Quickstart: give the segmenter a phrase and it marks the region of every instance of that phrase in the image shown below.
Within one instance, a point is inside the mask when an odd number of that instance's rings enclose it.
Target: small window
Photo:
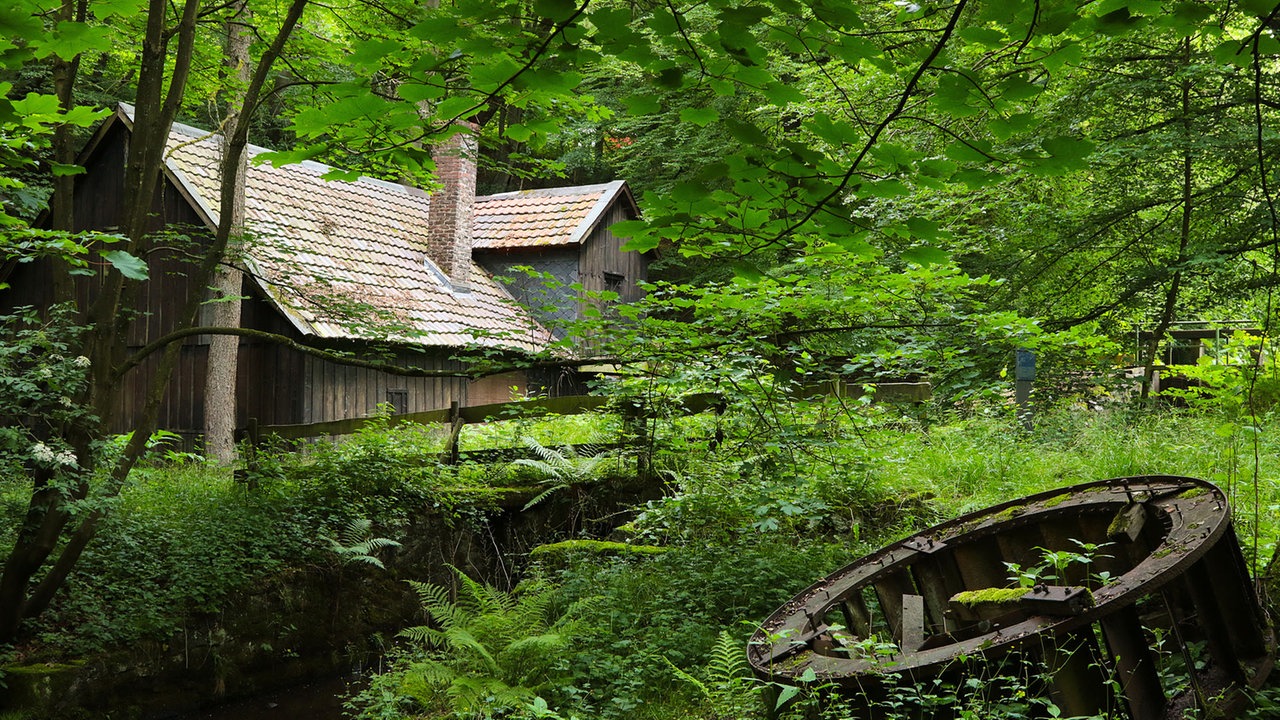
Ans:
[[[408,393],[407,389],[387,389],[387,402],[392,408],[394,414],[400,415],[408,413]]]
[[[603,272],[604,286],[604,290],[621,294],[625,280],[625,276],[620,274],[609,272]]]

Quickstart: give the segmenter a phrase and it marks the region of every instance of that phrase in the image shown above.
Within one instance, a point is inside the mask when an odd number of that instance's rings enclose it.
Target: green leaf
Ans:
[[[655,233],[641,234],[633,236],[622,245],[621,250],[625,252],[637,252],[644,253],[656,249],[660,244],[660,237]]]
[[[81,127],[87,127],[96,123],[111,114],[111,110],[104,108],[98,108],[83,105],[74,107],[62,115],[61,122],[67,124],[75,125]]]
[[[383,58],[402,49],[401,44],[391,40],[374,38],[357,43],[347,61],[357,67],[365,67],[379,64]]]
[[[445,90],[443,87],[429,84],[410,82],[400,83],[396,88],[396,93],[400,98],[412,103],[416,103],[428,100],[434,100],[444,95]]]
[[[988,127],[994,137],[1000,140],[1006,140],[1018,134],[1030,131],[1039,125],[1039,118],[1031,113],[1019,113],[1008,117],[996,119],[989,122]]]
[[[1120,8],[1096,18],[1095,23],[1096,32],[1101,34],[1117,36],[1131,32],[1145,24],[1145,19],[1138,15],[1134,15],[1127,6]]]
[[[980,94],[973,78],[961,73],[949,73],[939,78],[938,87],[930,102],[941,111],[956,117],[965,117],[979,114],[988,103]]]
[[[864,184],[861,195],[883,198],[892,198],[905,196],[910,194],[911,190],[904,183],[899,180],[890,178],[888,179]]]
[[[958,164],[947,159],[937,158],[932,158],[916,163],[920,170],[924,175],[935,178],[946,179],[950,178],[958,168]]]
[[[526,125],[518,124],[513,124],[506,127],[504,133],[506,137],[517,142],[527,142],[533,135],[533,130]]]
[[[838,42],[832,43],[827,46],[828,51],[851,66],[856,66],[863,60],[880,56],[882,52],[881,48],[869,40],[859,36],[843,36]]]
[[[649,115],[658,113],[661,109],[661,98],[655,95],[640,94],[624,97],[622,101],[627,110],[628,114],[635,116]]]
[[[54,34],[43,41],[32,43],[36,57],[43,58],[53,54],[64,60],[71,60],[80,54],[93,51],[104,52],[111,50],[114,44],[111,37],[112,29],[107,25],[91,25],[81,22],[65,21],[58,23]]]
[[[478,111],[475,100],[465,95],[447,98],[436,106],[434,110],[434,115],[437,120],[467,119]]]
[[[752,284],[757,283],[765,276],[760,269],[752,263],[745,261],[735,261],[730,264],[736,278]]]
[[[326,152],[328,148],[323,145],[303,145],[287,151],[270,151],[257,154],[252,159],[253,164],[269,164],[275,167],[279,167],[290,164],[298,163],[309,160]]]
[[[512,79],[524,66],[508,55],[498,55],[487,62],[474,65],[471,71],[472,82],[479,88],[486,90],[496,88]]]
[[[631,27],[632,11],[626,8],[616,8],[600,6],[593,6],[590,16],[590,22],[596,29],[596,42],[606,42],[611,39],[630,38],[634,33]]]
[[[691,123],[700,127],[705,127],[716,122],[719,118],[719,113],[713,108],[684,108],[679,113],[680,121]]]
[[[944,264],[950,261],[950,255],[944,251],[930,245],[922,245],[908,249],[902,253],[903,260],[925,267],[936,264]]]
[[[858,233],[838,236],[834,238],[834,243],[849,253],[859,258],[868,259],[875,257],[877,253],[877,249],[866,240],[867,232]]]
[[[539,15],[550,19],[558,23],[569,19],[577,9],[576,3],[571,0],[536,0],[534,7],[535,12]]]
[[[780,709],[784,706],[800,693],[800,688],[796,686],[783,686],[779,692],[774,710]]]
[[[93,7],[93,14],[100,19],[106,19],[112,17],[117,17],[126,19],[137,16],[142,10],[145,4],[145,0],[94,0]]]
[[[86,172],[86,168],[80,165],[51,162],[50,165],[52,173],[55,177],[70,176],[82,174]]]
[[[1228,40],[1217,45],[1212,51],[1213,58],[1219,62],[1242,68],[1250,67],[1252,63],[1252,52],[1250,47],[1241,41],[1233,40]]]
[[[944,153],[947,158],[960,162],[987,162],[992,160],[993,151],[990,143],[976,139],[966,142],[958,140],[951,143],[944,149]]]
[[[805,104],[809,101],[809,97],[799,89],[791,85],[775,81],[765,85],[763,91],[768,100],[774,105],[781,106],[793,103],[800,104]]]
[[[1027,100],[1041,94],[1044,90],[1043,86],[1027,81],[1024,77],[1016,76],[1006,80],[999,85],[1001,97],[1006,100],[1015,101]]]
[[[1185,25],[1199,25],[1213,16],[1214,8],[1209,5],[1197,2],[1181,2],[1176,5],[1173,11],[1172,16]],[[1268,6],[1268,9],[1263,11],[1264,15],[1270,13],[1271,0],[1257,3]],[[1248,7],[1249,1],[1245,0],[1244,5]]]
[[[1087,158],[1093,152],[1094,144],[1088,140],[1066,136],[1043,139],[1041,146],[1050,157],[1037,162],[1033,170],[1039,174],[1051,175],[1060,174],[1087,167]]]
[[[913,217],[907,220],[907,226],[914,237],[924,240],[935,240],[944,234],[937,223],[927,219],[918,217]]]
[[[768,142],[767,136],[757,127],[753,124],[732,118],[726,118],[722,125],[731,137],[746,145],[766,146]]]
[[[1003,29],[986,26],[972,26],[958,30],[957,35],[969,42],[989,48],[998,48],[1003,46],[1009,41]]]
[[[146,280],[148,276],[148,268],[145,262],[127,252],[120,250],[109,250],[101,253],[101,256],[127,278],[133,280]]]

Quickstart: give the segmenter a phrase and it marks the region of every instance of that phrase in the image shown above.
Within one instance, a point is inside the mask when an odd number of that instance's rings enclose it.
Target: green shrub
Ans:
[[[177,468],[139,469],[121,495],[114,511],[104,518],[96,540],[88,546],[67,588],[40,626],[46,649],[77,656],[148,638],[165,637],[181,626],[187,614],[216,612],[227,595],[290,563],[302,563],[314,549],[315,537],[280,498],[246,492],[227,472],[205,464]]]
[[[672,671],[672,665],[688,673],[708,664],[725,629],[743,648],[752,626],[814,580],[858,554],[839,544],[816,542],[798,546],[790,540],[745,538],[741,543],[679,546],[659,555],[611,558],[585,557],[550,575],[558,587],[561,605],[575,607],[576,631],[570,665],[572,681],[551,695],[579,716],[603,719],[687,717],[690,709],[706,701],[691,684]]]
[[[400,634],[412,644],[395,658],[392,668],[376,677],[368,689],[355,696],[349,706],[362,718],[384,717],[402,711],[434,718],[501,718],[532,703],[544,690],[564,683],[558,676],[572,638],[573,621],[553,608],[552,588],[537,582],[525,582],[510,594],[475,581],[453,567],[459,582],[457,598],[452,600],[449,587],[410,581],[431,624],[408,628]]]

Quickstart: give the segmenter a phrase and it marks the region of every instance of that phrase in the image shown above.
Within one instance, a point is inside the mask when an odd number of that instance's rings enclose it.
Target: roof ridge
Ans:
[[[606,192],[620,187],[626,183],[622,180],[615,180],[610,182],[584,185],[559,186],[518,190],[481,196],[477,196],[476,202],[483,201],[505,199],[524,196],[533,196],[540,193],[550,195],[558,195],[602,191]]]

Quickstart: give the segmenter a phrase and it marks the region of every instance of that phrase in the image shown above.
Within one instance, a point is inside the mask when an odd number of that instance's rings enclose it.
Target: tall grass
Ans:
[[[868,460],[875,469],[875,481],[900,493],[929,493],[941,515],[953,516],[1037,492],[1096,480],[1146,474],[1184,475],[1213,482],[1227,494],[1233,508],[1237,531],[1248,555],[1256,544],[1259,554],[1267,556],[1280,538],[1280,445],[1268,430],[1271,421],[1260,422],[1257,428],[1212,415],[1167,411],[1148,413],[1073,410],[1054,413],[1040,419],[1034,431],[1023,431],[1016,423],[1003,418],[970,418],[919,431],[884,430],[875,435]]]

